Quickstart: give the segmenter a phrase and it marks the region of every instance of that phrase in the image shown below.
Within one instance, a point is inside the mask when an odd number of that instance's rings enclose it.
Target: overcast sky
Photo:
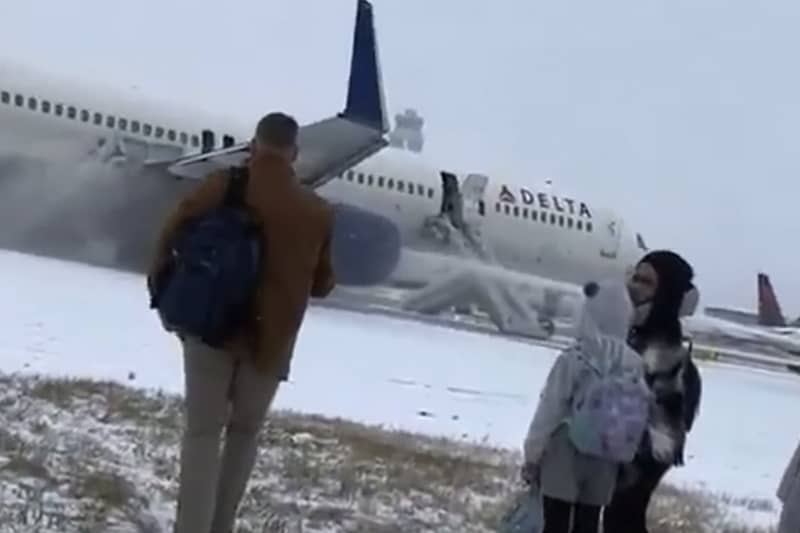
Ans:
[[[426,152],[444,166],[484,172],[507,181],[534,186],[549,177],[563,190],[618,209],[629,224],[642,232],[651,247],[670,247],[684,254],[695,266],[705,303],[755,308],[755,275],[760,269],[770,273],[785,312],[793,317],[800,312],[797,239],[800,227],[795,207],[800,191],[799,106],[800,82],[795,56],[800,46],[800,4],[795,0],[627,0],[543,2],[531,0],[374,0],[389,112],[415,106],[426,119]],[[252,121],[269,109],[286,108],[307,122],[342,108],[351,44],[355,0],[231,0],[225,3],[196,0],[117,2],[94,0],[75,2],[29,0],[5,4],[0,22],[0,55],[65,74],[139,88],[145,94],[178,101]]]

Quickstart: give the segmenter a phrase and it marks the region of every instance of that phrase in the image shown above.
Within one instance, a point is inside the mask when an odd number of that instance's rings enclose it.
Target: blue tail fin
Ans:
[[[385,100],[377,44],[372,5],[368,0],[358,0],[351,61],[351,67],[347,98],[345,110],[340,116],[344,118],[382,132],[388,132],[388,127],[385,109]]]

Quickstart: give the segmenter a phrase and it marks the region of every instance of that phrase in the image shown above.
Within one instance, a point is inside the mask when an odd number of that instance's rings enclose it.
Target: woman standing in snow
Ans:
[[[636,316],[628,338],[629,345],[643,357],[647,382],[654,396],[654,407],[649,426],[635,459],[623,467],[613,499],[603,512],[603,533],[648,533],[646,514],[652,494],[670,467],[682,465],[686,435],[691,429],[699,407],[701,392],[701,377],[688,351],[684,347],[680,317],[692,314],[697,304],[698,292],[692,283],[693,269],[679,254],[665,250],[649,252],[639,263],[627,286],[636,308]]]

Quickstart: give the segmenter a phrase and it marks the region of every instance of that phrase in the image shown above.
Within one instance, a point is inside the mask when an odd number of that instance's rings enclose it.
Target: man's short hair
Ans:
[[[298,124],[294,118],[286,114],[278,112],[274,112],[266,115],[258,123],[256,129],[256,138],[260,143],[282,149],[296,146],[299,128]]]

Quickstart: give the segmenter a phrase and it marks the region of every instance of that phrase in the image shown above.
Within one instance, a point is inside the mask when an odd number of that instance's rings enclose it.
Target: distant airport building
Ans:
[[[424,137],[423,133],[424,119],[419,115],[415,109],[407,109],[402,113],[395,114],[395,127],[389,134],[389,142],[391,146],[404,149],[418,153],[422,152],[424,145]]]

